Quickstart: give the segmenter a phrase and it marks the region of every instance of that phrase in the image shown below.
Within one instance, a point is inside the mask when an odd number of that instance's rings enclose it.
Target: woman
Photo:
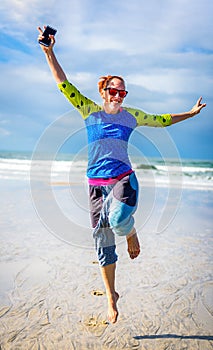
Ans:
[[[156,127],[165,127],[197,115],[206,104],[201,104],[201,97],[189,112],[178,114],[151,115],[136,109],[121,107],[127,94],[123,78],[119,76],[108,76],[100,78],[98,85],[104,105],[100,106],[84,96],[68,81],[64,72],[59,64],[53,51],[55,37],[50,35],[51,43],[49,47],[40,45],[44,53],[53,76],[60,89],[85,120],[88,136],[88,168],[87,173],[89,185],[91,220],[93,228],[97,254],[108,301],[108,318],[111,323],[116,323],[118,315],[117,303],[119,296],[115,289],[115,272],[117,257],[115,250],[115,234],[126,237],[129,255],[132,260],[140,254],[140,246],[135,228],[133,215],[137,207],[138,195],[138,183],[127,154],[128,141],[132,132],[137,126],[144,125]],[[39,27],[39,41],[43,38],[43,30]]]

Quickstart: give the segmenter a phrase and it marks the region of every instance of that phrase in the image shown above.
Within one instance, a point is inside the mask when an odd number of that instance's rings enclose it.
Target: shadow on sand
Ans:
[[[182,335],[170,334],[164,334],[160,335],[148,335],[140,336],[136,336],[133,338],[138,340],[151,339],[188,339],[205,340],[211,341],[213,340],[213,336],[193,335],[186,336]]]

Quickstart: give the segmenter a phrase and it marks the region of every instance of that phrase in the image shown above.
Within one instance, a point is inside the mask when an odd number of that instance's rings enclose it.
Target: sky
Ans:
[[[0,150],[27,151],[34,150],[40,139],[49,129],[53,128],[52,139],[63,129],[66,138],[60,145],[61,150],[72,153],[85,146],[86,140],[83,121],[58,89],[49,70],[44,55],[37,42],[37,26],[49,25],[57,29],[55,49],[56,55],[68,78],[84,94],[100,104],[101,100],[97,88],[97,82],[100,76],[111,74],[124,76],[129,93],[125,101],[125,105],[141,109],[150,113],[178,113],[190,110],[201,95],[207,106],[198,116],[167,128],[163,131],[145,127],[139,128],[132,140],[132,145],[148,156],[156,156],[158,151],[154,140],[162,138],[165,142],[164,148],[169,150],[171,142],[181,158],[213,159],[213,94],[213,23],[212,19],[213,7],[213,0],[151,0],[147,1],[139,0],[103,0],[50,0],[46,2],[42,0],[0,0],[0,66],[1,74],[0,97]],[[69,143],[68,128],[71,136],[75,134],[75,142]]]

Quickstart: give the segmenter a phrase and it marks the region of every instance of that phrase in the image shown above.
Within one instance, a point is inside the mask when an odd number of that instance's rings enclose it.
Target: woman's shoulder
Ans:
[[[100,106],[94,102],[94,101],[87,97],[83,94],[71,83],[67,80],[65,80],[65,81],[58,84],[59,89],[65,96],[69,101],[79,112],[82,116],[84,120],[85,119],[92,113],[101,110],[101,106]]]

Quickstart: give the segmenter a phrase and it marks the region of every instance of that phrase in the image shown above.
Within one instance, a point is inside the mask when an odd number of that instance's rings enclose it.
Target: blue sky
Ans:
[[[101,102],[97,88],[97,82],[100,76],[107,74],[118,74],[125,78],[129,92],[124,104],[139,108],[151,113],[176,113],[189,110],[201,95],[207,106],[199,116],[167,128],[167,134],[173,141],[181,157],[186,158],[213,159],[212,135],[213,127],[213,23],[212,19],[213,7],[212,0],[195,1],[191,0],[151,0],[147,1],[139,0],[108,0],[104,1],[94,0],[50,0],[46,3],[42,0],[2,0],[0,6],[1,19],[0,24],[0,67],[1,71],[0,102],[0,150],[33,150],[40,136],[61,116],[70,114],[70,122],[65,126],[70,128],[70,135],[84,126],[82,121],[57,89],[43,55],[37,43],[37,25],[49,24],[57,29],[55,52],[68,77],[79,89],[83,93],[97,102]],[[155,156],[156,154],[152,143],[144,142],[143,129],[141,127],[141,136],[134,135],[137,144],[141,140],[141,148],[146,156]],[[73,152],[76,148],[69,149],[69,142],[65,142],[64,150]],[[153,129],[153,137],[159,137],[161,131]],[[86,136],[79,133],[79,141]]]

